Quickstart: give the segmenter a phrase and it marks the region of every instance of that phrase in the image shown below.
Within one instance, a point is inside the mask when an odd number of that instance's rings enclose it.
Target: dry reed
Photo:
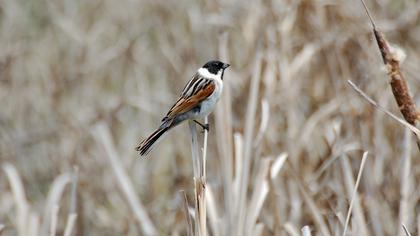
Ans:
[[[353,235],[420,235],[419,195],[416,191],[420,178],[418,151],[413,148],[412,131],[419,137],[414,106],[418,101],[419,45],[420,3],[408,0],[387,0],[366,2],[375,18],[376,39],[361,6],[351,1],[215,1],[210,3],[201,1],[29,1],[3,0],[0,4],[1,13],[0,42],[0,181],[0,235],[193,235],[201,229],[201,234],[221,236],[316,235],[342,235],[348,220],[347,233]],[[173,130],[147,158],[139,158],[133,149],[140,136],[144,137],[154,128],[197,68],[210,59],[219,59],[232,65],[225,74],[223,95],[215,111],[208,119],[212,127],[207,139],[206,162],[192,164],[188,124],[183,124]],[[398,62],[393,51],[396,47],[384,42],[378,27],[388,40],[403,47],[408,60]],[[361,165],[361,157],[364,151],[370,152],[354,197],[356,178]],[[196,156],[202,159],[202,136],[198,134]],[[392,94],[384,79],[387,71],[390,76]],[[205,179],[191,179],[205,170]],[[200,213],[195,213],[196,203],[200,203]],[[185,197],[179,194],[180,189],[185,189]],[[382,48],[380,61],[377,46]]]

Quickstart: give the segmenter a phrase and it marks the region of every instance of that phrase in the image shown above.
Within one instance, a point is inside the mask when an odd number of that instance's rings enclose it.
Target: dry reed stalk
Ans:
[[[242,175],[243,163],[243,136],[239,133],[235,133],[234,135],[235,163],[235,174],[233,184],[233,196],[236,200],[239,196],[240,186],[240,179]],[[238,204],[236,201],[235,208],[232,209],[237,211],[237,204]]]
[[[310,195],[308,191],[302,182],[299,178],[295,171],[292,170],[293,167],[289,163],[290,169],[294,172],[293,174],[295,177],[299,188],[302,194],[304,200],[309,209],[310,212],[319,230],[321,235],[329,236],[331,234],[327,224],[324,219],[322,215],[321,211],[314,201]]]
[[[259,166],[256,172],[255,179],[255,186],[251,196],[250,202],[247,206],[247,215],[245,225],[245,232],[250,235],[261,235],[261,227],[264,226],[256,222],[262,210],[262,208],[270,189],[270,182],[272,183],[275,179],[279,172],[282,168],[287,158],[287,153],[283,153],[275,159],[271,158],[264,158],[260,161]],[[271,190],[274,191],[274,189]]]
[[[340,158],[341,162],[345,188],[347,192],[349,197],[351,200],[349,210],[347,217],[349,217],[350,210],[353,216],[352,218],[352,230],[353,228],[352,234],[359,235],[368,235],[368,231],[362,205],[360,201],[359,195],[355,191],[354,187],[355,183],[353,176],[351,165],[346,155],[344,155]],[[347,218],[345,222],[344,227],[349,223],[349,218]],[[358,183],[356,180],[356,186]]]
[[[348,80],[348,82],[356,92],[360,95],[372,105],[379,110],[383,112],[392,118],[397,121],[401,124],[410,129],[417,137],[417,140],[420,136],[420,130],[406,121],[398,117],[381,106],[371,98],[365,93],[357,86],[350,80]]]
[[[132,182],[124,168],[123,164],[119,158],[108,127],[106,124],[101,122],[94,127],[93,131],[93,135],[96,141],[103,149],[107,155],[109,163],[115,175],[119,185],[136,219],[139,226],[142,230],[145,235],[157,235],[158,231],[149,217],[147,212],[137,195]]]
[[[33,236],[38,236],[39,234],[39,229],[40,225],[39,220],[39,215],[36,213],[31,211],[29,219],[28,231],[28,235]]]
[[[49,234],[51,236],[55,236],[56,234],[57,224],[58,220],[59,206],[56,204],[52,206],[51,211],[51,221],[50,225]]]
[[[256,57],[252,76],[247,109],[245,123],[243,154],[242,164],[239,188],[237,205],[236,206],[237,212],[236,216],[238,220],[236,226],[236,235],[240,236],[251,232],[244,232],[245,225],[247,214],[247,192],[249,184],[249,180],[251,173],[251,162],[253,143],[254,138],[253,134],[257,104],[258,94],[261,75],[262,59],[262,51],[258,49]]]
[[[401,195],[399,207],[399,224],[404,226],[405,224],[409,223],[409,214],[410,210],[409,203],[409,199],[412,191],[410,186],[411,180],[410,176],[411,168],[411,150],[410,133],[408,129],[405,129],[404,139],[403,158],[403,162],[402,167],[400,173],[400,195]],[[406,235],[400,228],[398,231],[400,236]]]
[[[56,224],[56,219],[53,221],[52,217],[57,217],[58,212],[56,213],[58,209],[58,204],[60,201],[63,193],[67,184],[71,183],[72,179],[72,175],[69,173],[65,173],[55,178],[48,193],[48,194],[44,210],[43,219],[43,223],[41,227],[41,231],[40,231],[42,235],[48,235],[49,230],[51,233],[52,223]],[[54,225],[54,231],[56,226]]]
[[[198,214],[197,217],[198,217],[199,233],[200,236],[206,236],[207,229],[206,212],[206,197],[205,193],[206,189],[206,183],[205,178],[201,177],[197,179],[194,179],[195,187],[196,205],[196,209]]]
[[[364,1],[365,0],[361,0],[364,8],[370,20],[374,35],[384,63],[386,67],[387,72],[391,80],[390,83],[393,95],[397,103],[399,109],[405,120],[412,125],[416,127],[416,122],[419,117],[416,106],[408,88],[407,83],[403,74],[400,67],[400,59],[389,44],[385,37],[383,33],[377,29],[376,25]],[[420,151],[420,143],[417,142]]]
[[[77,190],[78,178],[79,170],[77,166],[74,166],[74,172],[72,178],[71,193],[70,202],[69,215],[77,212]]]
[[[17,208],[17,219],[16,219],[18,235],[23,236],[27,236],[27,227],[28,219],[30,211],[29,209],[30,207],[27,201],[23,184],[18,172],[12,164],[6,163],[3,166],[3,170],[4,170],[8,179],[10,187],[12,190],[16,208]]]
[[[402,228],[406,236],[411,236],[411,235],[408,230],[404,224],[402,224]]]
[[[269,192],[269,199],[268,201],[273,203],[274,207],[271,208],[273,213],[273,233],[278,236],[281,226],[281,222],[279,211],[280,208],[276,198],[276,189],[274,183],[276,179],[278,173],[284,164],[288,156],[285,152],[279,155],[279,157],[272,164],[270,170],[270,174],[269,172],[270,177],[268,182],[270,191]]]
[[[188,201],[187,196],[184,190],[181,190],[180,192],[182,199],[183,197],[184,208],[184,212],[186,220],[187,226],[187,236],[193,236],[193,228],[191,220],[191,217],[189,212]]]
[[[213,228],[213,232],[217,235],[217,233],[223,233],[232,232],[235,210],[234,201],[235,201],[233,188],[234,168],[234,155],[233,151],[234,147],[233,140],[233,136],[232,107],[231,84],[233,84],[236,78],[232,76],[231,71],[227,69],[225,77],[222,97],[219,102],[217,108],[214,113],[216,141],[219,152],[218,158],[220,158],[219,162],[221,163],[220,169],[222,178],[223,194],[223,205],[220,204],[223,210],[223,224],[216,224],[220,228]],[[222,33],[219,37],[218,57],[223,61],[230,61],[228,50],[229,33]],[[217,206],[208,203],[210,215],[211,214],[210,210],[214,210],[216,213]]]
[[[202,176],[204,179],[205,181],[206,177],[206,169],[207,153],[208,135],[208,130],[204,130],[204,136],[202,152],[202,167],[201,165],[202,171]],[[207,126],[208,124],[208,117],[207,115],[204,119],[204,122]]]
[[[203,153],[200,158],[199,152],[197,132],[196,125],[193,121],[189,121],[189,125],[191,136],[191,142],[194,176],[195,203],[196,207],[195,212],[196,212],[195,219],[195,224],[196,228],[195,233],[201,236],[205,236],[207,232],[206,209],[206,158],[208,135],[208,131],[204,129]],[[204,122],[206,124],[208,124],[208,117],[205,117]]]
[[[357,191],[363,171],[364,167],[366,161],[368,156],[368,152],[364,152],[360,166],[355,185],[354,186],[352,195],[344,227],[343,234],[341,235],[345,236],[346,235],[348,226],[354,203],[356,203],[359,210],[358,216],[357,218],[360,229],[358,229],[362,231],[357,231],[362,233],[362,235],[367,235],[367,231],[364,218],[362,218],[363,216],[362,210],[360,204],[359,206]],[[344,168],[344,171],[349,171],[350,165],[346,164]],[[342,157],[343,163],[349,162],[347,161],[349,160],[343,158]]]
[[[252,193],[250,201],[247,207],[247,215],[245,223],[245,227],[244,232],[252,232],[255,230],[255,226],[257,222],[258,217],[264,202],[269,191],[269,186],[267,178],[270,178],[269,174],[271,161],[269,158],[263,158],[260,162],[255,178],[255,182],[256,184]]]
[[[298,228],[290,222],[286,222],[284,225],[284,228],[289,235],[294,236],[298,236],[300,235],[299,232]]]
[[[76,223],[77,215],[76,213],[70,213],[68,217],[67,222],[64,233],[64,236],[71,236],[73,231],[73,229]]]
[[[217,210],[217,206],[213,191],[210,185],[208,185],[206,189],[206,198],[208,210],[210,225],[212,229],[213,233],[214,236],[218,236],[222,235],[222,224],[223,224],[227,223],[219,216],[219,214]]]
[[[303,227],[302,226],[301,233],[302,231],[302,236],[311,236],[311,230],[309,226],[307,225]]]
[[[268,127],[268,124],[270,115],[269,104],[267,100],[266,99],[262,99],[261,104],[261,120],[260,125],[257,136],[256,137],[253,146],[255,148],[259,147],[261,143],[265,133]]]
[[[201,160],[199,157],[198,139],[197,134],[196,125],[193,121],[189,121],[189,125],[191,136],[191,147],[193,166],[193,170],[194,178],[198,178],[200,176],[201,164],[200,165]]]
[[[201,177],[200,176],[200,161],[198,147],[198,139],[197,134],[196,125],[193,121],[189,121],[189,125],[191,136],[191,150],[193,165],[193,172],[194,176],[193,178],[194,186],[195,208],[194,222],[195,224],[194,231],[194,235],[199,235],[201,234],[200,227],[200,223],[199,204],[202,203],[198,201],[197,192],[197,185],[196,180]]]
[[[298,173],[294,168],[292,163],[288,161],[289,171],[290,173],[294,179],[301,194],[305,203],[309,209],[309,211],[312,215],[313,219],[315,222],[317,229],[320,233],[322,235],[328,236],[331,235],[329,228],[322,215],[321,211],[312,197],[309,191],[307,186],[306,186]]]
[[[76,224],[77,214],[77,192],[78,174],[79,170],[77,166],[74,167],[74,172],[72,178],[71,192],[69,212],[67,220],[67,222],[64,233],[64,236],[71,236],[74,228]]]
[[[262,223],[256,223],[254,227],[254,230],[252,232],[248,233],[253,236],[263,236],[263,232],[265,225]]]
[[[417,216],[417,229],[418,229],[420,229],[420,214],[418,215]],[[418,231],[417,235],[420,236],[420,230],[418,230]]]

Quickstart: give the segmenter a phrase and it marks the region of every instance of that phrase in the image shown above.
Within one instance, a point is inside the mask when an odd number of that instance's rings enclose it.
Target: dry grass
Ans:
[[[420,235],[419,192],[416,187],[420,184],[419,154],[411,131],[418,131],[403,120],[390,88],[389,80],[368,19],[360,1],[222,1],[210,2],[188,1],[127,1],[93,0],[89,1],[3,0],[0,4],[0,166],[0,235],[184,235],[191,234],[196,216],[190,134],[187,123],[178,127],[146,158],[140,158],[134,150],[136,143],[154,129],[193,72],[209,59],[217,58],[232,64],[226,73],[223,96],[216,111],[209,118],[211,129],[208,136],[206,179],[207,235],[343,235],[348,215],[347,235]],[[366,1],[377,24],[393,47],[403,51],[407,59],[398,61],[415,103],[419,105],[420,23],[420,2],[407,0]],[[363,152],[370,152],[358,179]],[[203,143],[202,135],[198,132],[198,144]],[[347,84],[352,81],[357,93]],[[187,198],[179,191],[185,190]]]

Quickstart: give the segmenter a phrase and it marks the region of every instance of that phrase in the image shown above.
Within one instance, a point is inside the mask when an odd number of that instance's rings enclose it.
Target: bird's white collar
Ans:
[[[216,74],[213,74],[209,72],[207,68],[200,68],[198,71],[198,73],[202,76],[206,78],[217,79],[217,80],[221,80],[221,76],[223,72],[223,70],[218,70],[220,71]]]

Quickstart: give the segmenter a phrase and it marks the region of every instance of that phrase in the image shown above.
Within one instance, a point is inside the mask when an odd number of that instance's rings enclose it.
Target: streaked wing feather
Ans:
[[[197,81],[204,78],[198,73],[197,72],[185,86],[182,91],[181,96],[182,97],[186,98],[187,97],[190,95],[191,95],[191,89],[193,88]]]
[[[214,81],[206,79],[201,79],[206,81],[201,82],[201,86],[197,86],[194,88],[190,85],[191,88],[185,88],[187,93],[189,89],[191,89],[192,94],[190,96],[186,97],[181,96],[171,109],[169,111],[166,117],[168,118],[172,118],[179,114],[181,114],[187,112],[195,107],[199,103],[204,100],[211,95],[214,91],[216,87]]]

